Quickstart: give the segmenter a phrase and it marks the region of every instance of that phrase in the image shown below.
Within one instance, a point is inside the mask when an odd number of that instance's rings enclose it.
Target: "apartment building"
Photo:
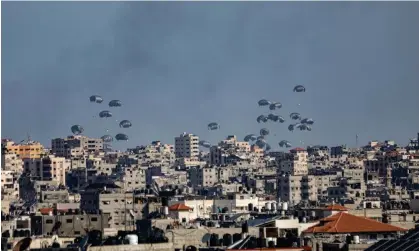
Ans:
[[[317,191],[315,177],[314,175],[308,175],[308,154],[306,150],[302,148],[296,148],[291,150],[290,149],[290,154],[284,154],[278,157],[279,163],[278,171],[277,192],[278,198],[282,201],[290,202],[292,204],[298,204],[302,200],[317,200]]]
[[[147,177],[146,173],[147,167],[131,166],[133,167],[125,167],[124,170],[124,182],[123,180],[124,186],[124,190],[127,191],[133,191],[137,189],[144,188],[146,187],[146,183]]]
[[[10,140],[3,140],[2,143],[2,148],[6,149],[8,153],[12,153],[16,154],[18,158],[22,159],[31,158],[39,158],[43,155],[45,154],[44,148],[43,145],[38,142],[34,141],[28,141],[24,143],[19,144],[14,142]]]
[[[218,182],[218,178],[217,175],[218,173],[216,168],[207,166],[208,167],[195,167],[188,170],[188,174],[190,182],[193,187],[201,186],[206,187],[210,186],[214,186],[214,184]]]
[[[1,169],[4,170],[13,171],[18,173],[22,173],[23,169],[23,161],[14,153],[13,152],[7,153],[7,151],[3,151],[1,157]]]
[[[191,134],[184,133],[177,137],[175,139],[175,154],[176,158],[184,158],[199,157],[199,137],[195,135]]]
[[[42,158],[24,159],[24,172],[28,174],[33,178],[40,180],[48,180],[55,181],[59,184],[66,185],[66,172],[70,169],[71,165],[71,161],[63,157],[57,157],[53,155],[49,155]]]
[[[298,204],[301,200],[309,200],[313,201],[317,200],[317,190],[315,180],[315,176],[311,175],[286,175],[284,174],[278,177],[278,197],[281,201],[288,202],[292,205]]]
[[[52,153],[56,155],[56,156],[69,158],[82,156],[88,153],[93,152],[98,152],[103,150],[103,140],[101,139],[90,138],[85,136],[79,135],[71,136],[65,138],[60,138],[52,139],[51,143],[52,147],[51,149]]]
[[[80,208],[88,212],[99,212],[111,215],[111,220],[109,221],[110,227],[114,228],[127,227],[128,230],[133,230],[135,225],[135,220],[139,218],[144,205],[134,203],[134,194],[131,192],[125,192],[119,187],[114,184],[96,183],[88,186],[86,188],[81,194],[81,199]]]
[[[1,194],[2,200],[7,200],[11,201],[20,199],[19,198],[19,185],[18,180],[20,175],[17,173],[13,171],[3,170],[1,170]]]
[[[296,148],[291,150],[290,149],[290,154],[284,156],[279,162],[279,172],[291,175],[307,175],[308,173],[308,163],[307,165],[308,158],[308,154],[306,150],[302,148]]]

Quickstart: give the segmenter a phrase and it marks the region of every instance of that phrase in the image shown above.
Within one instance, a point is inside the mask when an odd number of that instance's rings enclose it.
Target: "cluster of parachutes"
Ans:
[[[211,131],[220,129],[220,125],[216,122],[212,122],[207,125],[208,130],[210,130]],[[211,145],[208,141],[202,140],[200,141],[199,142],[199,146],[206,148],[210,148],[211,146]]]
[[[288,131],[293,131],[296,129],[303,131],[310,131],[312,130],[311,126],[314,124],[314,120],[310,118],[302,118],[301,114],[296,112],[292,112],[289,116],[290,120],[293,121],[288,127]],[[244,137],[244,141],[249,142],[265,150],[266,151],[270,151],[271,147],[267,142],[265,138],[270,134],[269,130],[265,128],[261,128],[259,134],[261,136],[257,136],[254,134],[249,134]],[[287,120],[282,116],[271,113],[267,115],[260,115],[255,119],[259,123],[269,123],[267,122],[283,123]],[[262,99],[257,102],[260,107],[268,107],[270,111],[274,111],[278,110],[282,108],[282,104],[279,102],[273,102],[266,99]],[[282,140],[277,144],[283,148],[288,148],[292,147],[291,141],[286,140]],[[294,87],[293,91],[298,93],[307,91],[305,87],[301,85],[298,85]]]
[[[109,143],[113,142],[115,138],[118,141],[127,141],[129,138],[126,134],[122,133],[118,133],[114,137],[108,134],[102,136],[101,139],[107,144],[105,145],[109,147]],[[75,135],[79,135],[83,133],[84,132],[84,128],[80,125],[73,125],[71,128],[72,133]],[[98,95],[92,95],[89,99],[91,103],[95,103],[100,104],[104,101],[102,97]],[[100,118],[109,118],[113,117],[113,115],[111,111],[107,110],[103,110],[98,113]],[[119,100],[111,100],[108,104],[109,108],[121,107],[123,103]],[[122,128],[129,128],[133,125],[132,124],[129,120],[123,120],[119,122],[119,127]]]

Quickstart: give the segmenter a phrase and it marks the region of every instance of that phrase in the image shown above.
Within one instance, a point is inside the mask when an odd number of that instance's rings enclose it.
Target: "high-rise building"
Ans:
[[[198,157],[199,155],[199,137],[195,135],[191,134],[184,133],[177,137],[175,139],[175,154],[176,158],[185,158]]]
[[[302,148],[297,148],[290,150],[290,153],[280,157],[277,177],[278,177],[277,183],[278,197],[281,201],[286,201],[292,204],[298,204],[302,200],[317,200],[317,191],[314,176],[312,175],[308,175],[308,167],[307,163],[308,159],[308,154],[306,150]]]
[[[51,150],[54,155],[67,158],[83,156],[84,155],[91,152],[102,151],[103,149],[103,139],[90,138],[85,136],[78,135],[76,136],[70,136],[64,139],[62,138],[57,138],[52,140],[52,148]]]
[[[308,173],[308,163],[307,165],[308,158],[308,154],[306,150],[302,148],[296,148],[291,150],[289,155],[287,155],[284,159],[280,160],[279,165],[279,171],[286,174],[293,175],[307,175]]]

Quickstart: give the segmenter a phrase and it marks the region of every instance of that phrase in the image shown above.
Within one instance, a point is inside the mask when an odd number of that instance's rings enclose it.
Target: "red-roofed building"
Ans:
[[[184,204],[180,203],[176,203],[178,204],[174,204],[169,207],[169,214],[171,218],[176,219],[182,222],[188,222],[193,219],[193,208],[189,207]]]
[[[359,236],[361,242],[363,241],[380,240],[378,239],[388,238],[392,236],[396,236],[401,233],[407,232],[408,230],[367,218],[363,217],[356,216],[345,212],[341,212],[327,217],[320,220],[319,224],[313,226],[302,232],[304,236],[329,235],[341,235],[350,234],[354,236]]]

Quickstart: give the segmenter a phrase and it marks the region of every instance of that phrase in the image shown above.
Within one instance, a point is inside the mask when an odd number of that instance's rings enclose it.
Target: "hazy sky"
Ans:
[[[248,133],[258,133],[262,126],[272,130],[268,141],[275,149],[282,138],[299,145],[301,140],[306,144],[355,144],[355,135],[359,133],[359,141],[393,139],[405,143],[419,132],[419,14],[419,2],[259,2],[101,2],[2,2],[2,136],[21,141],[29,131],[33,139],[50,146],[50,138],[69,136],[71,124],[82,124],[88,136],[101,137],[108,128],[112,135],[123,131],[131,137],[129,142],[114,144],[118,148],[146,144],[155,139],[173,144],[174,137],[183,132],[192,132],[213,143],[230,134],[243,138]],[[257,101],[262,98],[283,102],[283,108],[276,113],[289,119],[289,112],[300,112],[305,117],[312,117],[316,121],[311,132],[287,132],[288,123],[257,124],[257,115],[270,113],[269,109],[257,107]],[[121,99],[123,107],[111,110],[115,117],[111,119],[99,119],[97,115],[111,99]],[[116,120],[129,119],[134,125],[129,129],[119,129]],[[105,100],[101,105],[89,102],[89,96],[94,94],[102,95]],[[213,121],[220,123],[220,131],[207,131],[207,124]],[[306,85],[307,93],[292,93],[293,87],[299,84]]]

